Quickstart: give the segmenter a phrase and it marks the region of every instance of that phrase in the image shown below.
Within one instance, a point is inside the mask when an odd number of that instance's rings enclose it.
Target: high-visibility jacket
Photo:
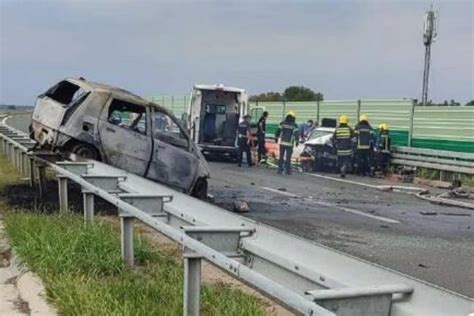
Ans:
[[[357,137],[357,149],[370,149],[372,144],[373,136],[373,130],[369,123],[365,121],[363,121],[358,123],[355,127],[355,133]]]
[[[390,153],[391,147],[391,140],[390,136],[388,132],[380,132],[378,139],[378,143],[377,146],[379,150],[383,153]]]
[[[353,130],[346,124],[340,124],[336,129],[334,133],[334,138],[336,146],[337,151],[337,155],[342,156],[347,156],[352,154],[352,144]]]
[[[297,146],[299,142],[299,136],[298,125],[293,121],[289,120],[285,120],[280,123],[275,133],[275,137],[278,138],[278,142],[280,145],[292,147],[296,144]]]

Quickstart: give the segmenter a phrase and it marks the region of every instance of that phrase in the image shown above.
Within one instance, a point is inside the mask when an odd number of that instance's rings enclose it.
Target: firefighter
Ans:
[[[361,115],[359,122],[355,127],[356,145],[356,152],[357,162],[358,174],[362,176],[366,176],[368,174],[372,174],[372,163],[373,141],[374,136],[373,129],[369,123],[367,115]]]
[[[340,176],[345,179],[346,172],[352,161],[352,140],[354,133],[352,129],[348,126],[349,120],[348,115],[341,115],[339,119],[339,125],[335,130],[333,138],[335,142],[337,154],[337,159],[338,165],[340,169]]]
[[[275,133],[275,136],[279,144],[279,155],[278,174],[282,174],[284,169],[287,174],[291,174],[291,159],[294,145],[298,146],[299,142],[299,135],[298,126],[295,122],[295,112],[289,111],[284,121],[280,123]]]
[[[379,131],[377,139],[376,146],[377,153],[379,166],[381,171],[383,175],[385,175],[388,167],[391,155],[391,140],[388,126],[385,122],[379,125]]]
[[[251,138],[250,119],[251,119],[250,115],[245,115],[242,122],[239,123],[238,130],[238,166],[241,167],[243,155],[244,151],[246,154],[247,162],[249,167],[253,166],[250,148]]]
[[[262,115],[258,121],[257,128],[257,132],[258,162],[260,163],[265,162],[267,158],[266,153],[265,143],[266,127],[266,121],[268,116],[268,112],[264,111]]]

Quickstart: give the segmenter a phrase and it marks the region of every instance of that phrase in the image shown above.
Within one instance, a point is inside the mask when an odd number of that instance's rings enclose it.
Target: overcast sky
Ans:
[[[251,93],[282,90],[289,85],[304,85],[323,93],[326,99],[383,98],[420,98],[424,52],[422,41],[423,15],[433,2],[440,15],[439,39],[432,47],[432,69],[430,81],[430,98],[437,101],[454,99],[464,101],[474,99],[474,40],[473,1],[332,1],[167,1],[51,1],[0,0],[1,5],[0,80],[0,103],[13,104],[33,104],[36,96],[55,82],[65,77],[79,76],[120,86],[144,96],[188,94],[195,83],[222,83],[247,89]]]

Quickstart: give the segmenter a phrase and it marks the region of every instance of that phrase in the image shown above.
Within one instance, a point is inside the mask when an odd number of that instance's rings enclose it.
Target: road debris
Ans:
[[[279,191],[285,192],[288,190],[286,188],[282,187],[277,189]]]
[[[250,208],[247,202],[243,201],[234,201],[233,204],[233,210],[236,212],[242,213],[249,212],[250,210]]]
[[[441,212],[440,214],[448,216],[465,216],[469,217],[473,215],[470,214],[464,213],[453,213],[445,212]]]
[[[438,213],[434,211],[420,211],[420,214],[423,215],[428,215],[432,216],[433,215],[437,215]]]

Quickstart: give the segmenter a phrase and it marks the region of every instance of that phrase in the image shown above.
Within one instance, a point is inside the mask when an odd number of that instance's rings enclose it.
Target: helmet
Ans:
[[[341,115],[339,118],[339,123],[342,124],[348,124],[349,120],[349,117],[346,115]]]
[[[384,131],[388,130],[388,125],[389,124],[383,123],[379,125],[379,129],[382,131]]]
[[[292,117],[295,118],[296,116],[294,111],[289,111],[287,114],[287,115]]]
[[[360,116],[359,121],[367,121],[368,123],[368,116],[364,114]]]

